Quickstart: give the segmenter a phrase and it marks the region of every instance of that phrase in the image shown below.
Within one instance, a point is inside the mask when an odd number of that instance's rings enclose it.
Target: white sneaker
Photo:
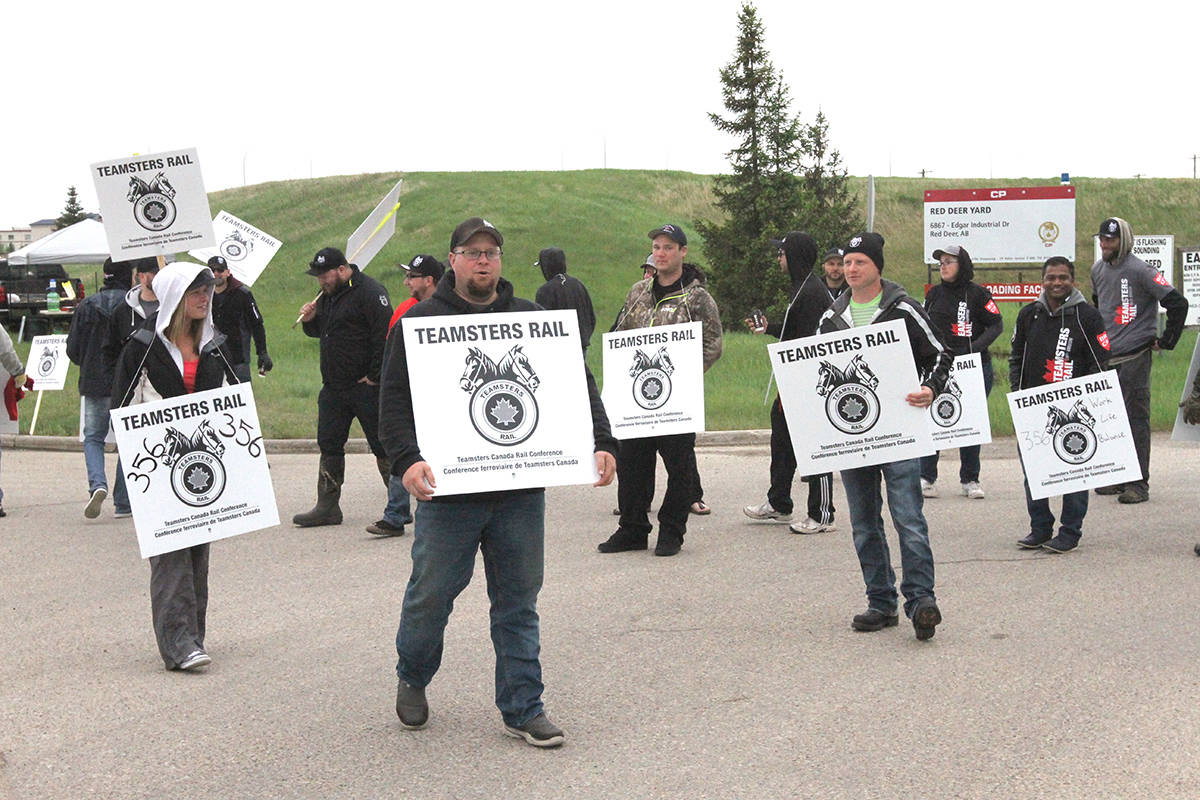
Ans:
[[[780,522],[790,522],[792,519],[792,513],[785,514],[774,509],[769,502],[764,502],[763,504],[755,506],[745,506],[743,509],[744,514],[748,517],[755,520],[768,520]]]
[[[838,530],[833,523],[820,523],[806,516],[804,520],[790,525],[789,529],[792,533],[801,534],[814,534],[822,532],[829,532]]]
[[[975,481],[962,484],[961,489],[961,494],[971,499],[985,499],[985,494],[979,482]]]
[[[85,518],[90,519],[94,519],[99,516],[103,502],[107,498],[108,492],[105,487],[97,487],[92,493],[88,502],[85,506],[84,513]]]
[[[179,666],[179,670],[189,670],[209,665],[212,661],[211,657],[202,650],[195,650],[184,659]]]
[[[922,478],[920,481],[921,489],[923,497],[928,498],[937,498],[939,494],[936,484],[928,481]]]

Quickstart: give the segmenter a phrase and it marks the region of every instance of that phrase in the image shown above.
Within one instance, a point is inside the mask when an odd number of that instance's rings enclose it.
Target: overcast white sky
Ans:
[[[730,141],[714,132],[706,112],[722,112],[718,70],[734,56],[739,0],[612,0],[596,3],[453,0],[387,3],[131,2],[65,2],[9,4],[0,67],[7,103],[0,141],[0,229],[60,214],[68,185],[76,184],[87,211],[98,210],[88,164],[125,155],[197,147],[209,191],[261,181],[377,171],[550,170],[607,167],[724,172]],[[934,177],[1113,176],[1191,177],[1200,137],[1193,45],[1200,13],[1193,3],[925,2],[758,0],[770,52],[806,121],[821,107],[851,175],[915,175],[924,168]]]

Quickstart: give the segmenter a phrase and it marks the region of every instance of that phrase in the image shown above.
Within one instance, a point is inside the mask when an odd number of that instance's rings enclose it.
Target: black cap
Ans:
[[[834,258],[840,259],[844,256],[842,249],[834,247],[827,250],[822,258],[822,263]]]
[[[439,282],[445,271],[444,265],[437,259],[431,255],[425,254],[420,254],[413,257],[409,263],[400,265],[409,275],[416,277],[430,277]]]
[[[949,245],[948,246],[935,250],[932,254],[932,258],[938,262],[943,255],[949,255],[959,259],[963,249],[957,245]]]
[[[194,279],[188,286],[185,292],[189,292],[195,289],[203,287],[208,287],[214,285],[216,281],[211,271],[208,268],[204,268],[199,271]]]
[[[879,234],[872,232],[864,232],[855,235],[848,241],[843,254],[858,253],[864,254],[872,260],[881,273],[884,267],[883,247],[886,240]]]
[[[459,224],[452,233],[450,244],[450,250],[452,251],[479,233],[486,233],[492,237],[498,246],[503,246],[503,238],[497,228],[485,219],[478,217],[472,217]]]
[[[147,273],[154,274],[158,272],[159,268],[157,258],[153,257],[147,257],[133,260],[133,265],[138,273]]]
[[[540,250],[538,260],[534,265],[540,267],[544,272],[548,271],[552,274],[558,274],[566,271],[566,263],[565,254],[563,250],[559,248],[546,248]]]
[[[1102,237],[1120,237],[1120,221],[1116,218],[1108,218],[1101,223],[1098,235]]]
[[[105,275],[114,275],[119,274],[123,262],[118,262],[114,263],[110,257],[105,259],[102,269]],[[126,272],[128,267],[126,263]]]
[[[207,260],[207,265],[210,269],[223,271],[228,270],[228,265],[226,260],[223,256],[215,255]]]
[[[665,224],[649,232],[648,237],[652,240],[661,235],[666,235],[679,245],[683,246],[687,246],[687,238],[683,231],[679,226],[672,224]]]
[[[310,263],[306,275],[319,276],[328,271],[344,265],[348,265],[345,255],[336,248],[329,247],[319,250]]]

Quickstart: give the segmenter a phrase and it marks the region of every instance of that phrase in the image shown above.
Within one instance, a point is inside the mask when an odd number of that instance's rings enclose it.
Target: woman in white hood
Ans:
[[[211,311],[214,277],[205,265],[178,262],[162,268],[153,280],[153,290],[160,302],[153,332],[144,328],[133,335],[123,349],[115,371],[113,394],[119,407],[212,389],[238,382],[223,346],[224,336],[215,331]],[[168,669],[194,669],[212,663],[204,648],[209,552],[209,544],[201,544],[150,558],[153,625],[160,653]]]

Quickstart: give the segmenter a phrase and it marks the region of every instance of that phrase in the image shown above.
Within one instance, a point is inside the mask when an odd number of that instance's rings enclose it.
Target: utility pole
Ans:
[[[1197,160],[1198,156],[1194,153],[1192,157],[1193,165],[1193,179],[1197,179]]]

